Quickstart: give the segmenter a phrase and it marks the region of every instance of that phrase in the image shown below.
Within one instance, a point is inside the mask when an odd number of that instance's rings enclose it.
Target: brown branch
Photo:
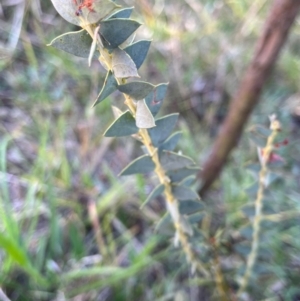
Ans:
[[[202,196],[211,185],[220,173],[231,151],[236,145],[241,135],[246,122],[258,101],[263,87],[268,78],[280,52],[287,38],[290,29],[300,9],[300,0],[276,0],[268,18],[262,34],[257,43],[255,54],[253,59],[245,73],[244,77],[236,94],[232,100],[229,108],[229,112],[219,133],[213,146],[211,154],[205,163],[203,169],[199,175],[203,184],[199,192]]]

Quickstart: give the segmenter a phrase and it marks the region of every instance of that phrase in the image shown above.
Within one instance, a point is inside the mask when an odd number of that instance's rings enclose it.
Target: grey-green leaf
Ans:
[[[136,100],[140,100],[145,98],[154,88],[155,87],[151,84],[147,82],[139,81],[135,81],[120,85],[119,84],[118,89],[119,91],[128,95],[134,99]]]
[[[155,228],[155,231],[159,234],[166,235],[170,235],[170,236],[174,235],[174,227],[172,222],[171,217],[169,213],[166,213],[158,222]]]
[[[243,213],[246,217],[251,218],[255,215],[255,211],[254,204],[245,204],[247,205],[243,205],[241,209]]]
[[[73,32],[69,32],[61,35],[52,40],[50,44],[48,44],[48,46],[52,46],[58,49],[74,55],[79,57],[88,58],[90,53],[91,43],[92,45],[92,39],[88,33],[84,29],[79,31]],[[95,57],[99,57],[99,52],[100,51],[96,50],[94,56]]]
[[[260,125],[255,125],[251,131],[249,132],[251,133],[256,132],[258,134],[263,136],[267,138],[268,137],[271,135],[272,131],[271,129]]]
[[[147,204],[154,199],[163,193],[164,189],[164,185],[163,184],[159,184],[159,185],[155,187],[153,191],[152,191],[144,202],[140,207],[141,209]]]
[[[80,17],[75,14],[78,9],[79,5],[78,1],[68,0],[69,1],[63,0],[51,0],[55,8],[62,17],[69,22],[76,25],[83,27],[89,24],[93,24],[113,13],[113,12],[121,7],[112,1],[108,0],[103,0],[94,2],[92,6],[92,13],[89,7],[85,6],[82,7]]]
[[[172,182],[179,182],[186,178],[187,177],[194,174],[199,172],[200,170],[199,168],[195,167],[190,167],[186,168],[183,168],[170,171],[167,174],[170,178]]]
[[[156,120],[156,127],[149,130],[149,134],[151,138],[153,145],[157,147],[158,146],[166,140],[170,135],[173,130],[178,119],[178,113],[176,113],[168,115]]]
[[[250,239],[248,240],[252,239],[253,233],[253,227],[249,224],[246,225],[240,228],[240,235],[246,238],[246,239]]]
[[[188,219],[191,224],[196,223],[198,223],[202,221],[205,216],[205,212],[197,212],[197,213],[189,215],[188,218]]]
[[[248,241],[240,243],[234,245],[234,248],[235,252],[246,258],[249,254],[251,250],[251,246]]]
[[[142,25],[138,22],[130,19],[123,18],[121,19],[117,18],[119,19],[112,18],[114,19],[109,19],[101,22],[100,25],[100,34],[104,37],[105,41],[109,44],[109,47],[113,49],[116,48],[124,42],[132,33],[136,31],[139,26]]]
[[[148,129],[154,127],[155,127],[155,122],[154,118],[151,113],[145,102],[145,100],[140,100],[137,102],[136,113],[136,126],[141,129]]]
[[[142,40],[137,42],[136,42],[125,48],[124,49],[134,62],[138,70],[140,68],[144,61],[147,55],[151,42],[152,41],[146,40]]]
[[[111,71],[109,71],[106,76],[103,86],[93,105],[94,106],[102,101],[112,93],[117,90],[117,86],[118,84],[114,76]]]
[[[254,183],[245,189],[245,192],[250,196],[248,197],[252,198],[256,197],[258,189],[259,189],[259,184],[256,182]]]
[[[179,210],[181,214],[193,214],[197,212],[198,211],[204,210],[205,206],[203,205],[205,204],[200,201],[186,200],[179,202]]]
[[[160,157],[160,160],[161,164],[165,170],[174,170],[194,165],[194,161],[190,158],[186,156],[180,155],[176,153],[169,151],[163,151]]]
[[[148,173],[154,170],[155,166],[150,156],[146,155],[145,155],[138,158],[133,161],[122,170],[120,174],[121,176],[128,175],[136,174],[141,173],[141,174]]]
[[[182,133],[180,132],[175,132],[168,138],[165,141],[159,148],[160,151],[165,150],[173,151],[182,135]]]
[[[200,200],[199,196],[195,191],[190,188],[185,186],[179,185],[175,184],[177,185],[173,185],[172,188],[173,195],[179,200]]]
[[[118,11],[110,16],[108,19],[125,18],[125,19],[130,17],[134,7],[128,7],[130,8],[125,8]]]
[[[191,175],[184,179],[179,183],[180,185],[190,187],[194,182],[195,184],[196,177],[195,175]]]
[[[112,56],[112,66],[115,77],[118,78],[139,77],[135,64],[128,54],[123,50],[117,48],[113,51]]]
[[[154,116],[158,113],[159,109],[160,109],[166,94],[168,84],[164,83],[157,85],[154,89],[145,99],[146,102],[149,108],[153,115]]]
[[[103,136],[110,137],[117,137],[128,136],[137,133],[139,129],[136,127],[135,120],[129,111],[124,112],[119,118],[114,121],[106,131]]]
[[[250,139],[256,146],[260,147],[264,147],[266,144],[266,138],[262,136],[258,135],[254,133],[251,133],[253,134],[249,136]]]

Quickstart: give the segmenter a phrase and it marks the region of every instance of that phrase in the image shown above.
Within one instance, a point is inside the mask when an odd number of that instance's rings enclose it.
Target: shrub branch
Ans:
[[[244,77],[236,94],[232,100],[229,108],[229,112],[214,144],[210,155],[204,165],[199,177],[203,185],[199,192],[202,196],[218,176],[226,162],[231,151],[236,145],[242,133],[244,127],[250,115],[258,101],[265,83],[269,77],[272,69],[278,57],[279,53],[287,38],[290,29],[295,20],[300,8],[300,0],[276,0],[271,11],[261,36],[257,43],[256,50],[253,59],[245,73]]]
[[[261,164],[261,169],[259,175],[259,186],[255,203],[255,214],[253,222],[253,233],[251,249],[250,253],[247,258],[246,269],[239,288],[238,295],[247,289],[252,272],[254,266],[257,258],[259,247],[259,238],[261,230],[261,222],[263,219],[263,215],[262,211],[263,205],[263,199],[266,186],[266,179],[268,175],[268,164],[270,156],[273,150],[275,140],[280,130],[280,124],[278,120],[273,115],[271,118],[271,123],[270,127],[272,131],[268,138],[266,146],[262,155]]]
[[[206,277],[210,277],[210,274],[203,264],[199,259],[197,255],[194,251],[189,241],[189,235],[191,234],[186,232],[186,226],[183,225],[182,218],[179,211],[179,207],[178,200],[174,196],[172,192],[171,182],[160,162],[158,154],[158,149],[154,147],[147,129],[139,129],[138,134],[140,138],[141,143],[146,147],[149,154],[152,160],[155,165],[155,172],[160,182],[160,184],[164,185],[164,194],[166,201],[167,209],[171,216],[176,233],[175,234],[175,239],[178,239],[186,256],[187,260],[191,265],[193,270],[197,270],[201,273]],[[124,103],[129,109],[134,118],[136,114],[136,105],[132,98],[126,94],[122,93],[125,99]],[[88,25],[83,28],[89,33],[95,43],[95,30],[99,30],[92,25]],[[116,79],[119,84],[125,84],[127,80],[123,78],[121,79]],[[100,51],[101,49],[101,43],[98,39],[96,42],[98,45]],[[109,68],[109,62],[106,62]]]

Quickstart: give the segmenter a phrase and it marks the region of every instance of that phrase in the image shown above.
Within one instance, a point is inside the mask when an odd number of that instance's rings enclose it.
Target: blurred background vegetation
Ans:
[[[140,211],[140,206],[156,183],[151,176],[116,177],[122,168],[142,151],[134,140],[104,138],[103,133],[113,119],[111,104],[124,108],[122,96],[115,94],[93,109],[92,105],[104,80],[105,72],[96,61],[88,68],[87,60],[74,57],[46,46],[55,37],[65,32],[79,29],[65,22],[55,11],[50,1],[3,0],[0,4],[0,230],[0,300],[117,300],[219,300],[214,295],[214,283],[206,279],[192,276],[180,250],[154,231],[155,224],[164,213],[164,204],[161,197]],[[170,82],[163,112],[181,112],[178,128],[184,134],[178,148],[201,164],[208,154],[211,144],[226,113],[228,102],[236,90],[254,49],[255,42],[260,34],[271,4],[268,0],[163,0],[151,1],[141,0],[134,2],[127,1],[120,4],[135,7],[133,18],[143,23],[138,33],[139,38],[153,40],[148,57],[140,72],[142,79],[153,83]],[[244,137],[232,156],[219,182],[205,200],[217,229],[230,229],[230,238],[226,242],[224,266],[237,267],[243,260],[234,239],[239,240],[248,215],[240,210],[254,198],[253,191],[246,190],[258,177],[246,171],[246,165],[257,163],[257,128],[269,125],[268,116],[274,113],[278,115],[283,127],[282,139],[289,138],[289,144],[277,151],[286,161],[275,177],[268,205],[276,212],[283,210],[300,211],[300,158],[299,154],[300,98],[300,25],[298,19],[259,104],[249,123]],[[267,259],[273,268],[271,282],[269,275],[259,274],[266,283],[263,287],[255,287],[247,300],[300,300],[300,218],[292,218],[278,225],[276,235],[269,236],[264,241],[273,255]],[[97,227],[96,210],[101,222]],[[231,289],[236,289],[233,275]]]

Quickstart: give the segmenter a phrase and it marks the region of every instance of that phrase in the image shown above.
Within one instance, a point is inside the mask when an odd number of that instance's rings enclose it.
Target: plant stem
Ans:
[[[197,257],[196,253],[193,250],[190,243],[189,243],[187,231],[184,228],[179,210],[178,200],[174,196],[172,192],[171,182],[165,171],[160,163],[157,148],[153,146],[152,142],[147,129],[140,129],[138,133],[141,141],[145,146],[155,165],[155,172],[161,184],[164,185],[164,195],[166,200],[167,208],[171,216],[176,232],[175,237],[178,238],[186,255],[188,262],[192,263],[192,269],[197,270],[207,277],[210,277],[210,274]],[[132,99],[127,95],[123,93],[125,99],[124,103],[129,109],[134,118],[136,114],[136,105]],[[85,28],[93,39],[95,38],[94,30],[95,30],[92,26],[88,26]],[[118,83],[124,84],[126,81],[126,79],[117,79]],[[97,45],[101,48],[99,44]]]
[[[263,218],[262,210],[264,193],[266,187],[265,182],[268,172],[268,165],[269,159],[273,149],[275,139],[278,134],[280,130],[280,123],[273,117],[271,119],[271,123],[270,127],[272,131],[268,138],[267,143],[262,156],[261,163],[261,169],[259,175],[259,187],[256,198],[255,203],[255,214],[253,224],[253,236],[250,254],[247,259],[246,269],[243,278],[242,278],[240,287],[238,292],[238,296],[247,289],[252,272],[254,266],[257,258],[259,246],[259,239],[261,228],[261,221]]]
[[[88,209],[89,216],[91,220],[93,226],[95,238],[96,240],[99,253],[100,254],[103,256],[103,259],[107,259],[106,258],[108,254],[107,249],[103,236],[102,230],[99,222],[97,208],[95,200],[91,200],[93,199],[89,200]]]

